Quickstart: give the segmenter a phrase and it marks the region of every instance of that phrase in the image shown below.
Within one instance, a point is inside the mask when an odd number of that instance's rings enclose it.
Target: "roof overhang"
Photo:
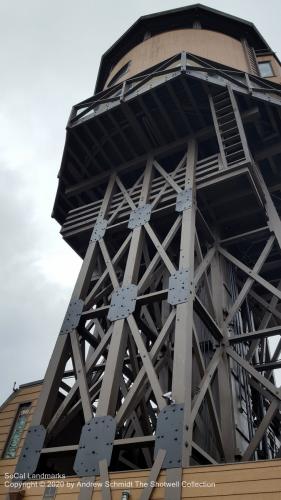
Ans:
[[[73,107],[67,129],[67,135],[62,163],[59,175],[59,184],[52,216],[62,225],[62,235],[71,246],[82,256],[94,221],[89,219],[88,214],[102,196],[104,186],[112,170],[130,175],[135,167],[145,161],[148,154],[165,155],[167,149],[180,148],[190,134],[196,137],[203,149],[214,132],[208,99],[208,93],[215,89],[225,88],[230,84],[239,98],[243,99],[242,120],[258,121],[261,126],[271,120],[264,120],[272,105],[277,110],[281,109],[281,86],[265,80],[184,52],[176,55],[145,73],[127,81],[126,85],[120,84],[89,98]],[[83,218],[85,226],[81,232],[75,221],[82,209],[88,213]],[[252,133],[254,149],[263,146],[253,124]],[[276,132],[275,142],[280,153],[280,132]],[[263,121],[253,108],[260,108],[263,115]],[[268,141],[266,129],[262,136],[264,141]],[[85,243],[81,237],[82,232],[85,237]]]

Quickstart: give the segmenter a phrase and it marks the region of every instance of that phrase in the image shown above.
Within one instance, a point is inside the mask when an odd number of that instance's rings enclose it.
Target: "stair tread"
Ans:
[[[230,153],[226,153],[226,157],[228,158],[232,156],[237,155],[241,153],[243,153],[244,157],[245,156],[244,151],[242,148],[241,150],[239,150],[235,152]]]
[[[227,109],[232,108],[232,104],[230,102],[230,104],[216,109],[216,112],[219,113]]]
[[[229,95],[228,91],[224,91],[223,93],[215,95],[214,97],[213,95],[213,101],[216,103],[220,102],[224,99],[228,98],[229,100]],[[218,99],[216,98],[220,97],[223,99]]]
[[[237,147],[238,146],[242,146],[242,142],[240,141],[234,144],[228,145],[230,146],[224,146],[224,149],[225,151],[230,149],[233,148]]]
[[[231,120],[227,122],[226,123],[221,125],[221,127],[219,124],[219,127],[220,129],[230,123],[231,123],[235,122],[236,124],[236,120]],[[236,128],[238,129],[237,125],[236,127],[232,127],[228,130],[231,130]]]
[[[231,116],[232,114],[235,120],[235,115],[233,111],[230,112],[224,115],[220,116],[217,115],[218,122],[219,120],[220,122],[227,117]]]
[[[232,140],[237,137],[240,137],[240,134],[238,133],[234,135],[226,138],[222,140],[224,141],[222,142],[226,142]]]
[[[230,131],[234,131],[235,129],[238,130],[238,128],[236,125],[235,127],[231,127],[230,129],[223,131],[223,135],[224,135],[230,132]],[[233,137],[232,135],[231,137]]]
[[[246,157],[243,157],[243,158],[229,162],[227,162],[228,166],[231,166],[235,164],[240,162],[242,160],[246,160]]]

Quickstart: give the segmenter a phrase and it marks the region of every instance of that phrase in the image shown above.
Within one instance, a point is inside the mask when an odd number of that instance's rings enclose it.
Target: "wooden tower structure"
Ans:
[[[98,475],[105,479],[109,471],[150,469],[150,479],[155,480],[162,468],[166,470],[168,480],[180,480],[183,468],[195,465],[277,458],[280,453],[281,393],[276,370],[280,367],[281,335],[281,68],[279,60],[252,23],[198,4],[140,18],[102,57],[94,95],[73,107],[69,118],[53,216],[60,224],[62,237],[84,260],[48,367],[40,397],[17,466],[18,473],[53,472],[92,478]],[[165,494],[169,498],[181,497],[179,488]],[[80,491],[80,498],[92,498],[89,488]],[[152,489],[146,488],[141,499],[149,498]]]

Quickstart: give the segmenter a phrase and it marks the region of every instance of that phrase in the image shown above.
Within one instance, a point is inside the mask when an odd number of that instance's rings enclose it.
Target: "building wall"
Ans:
[[[213,500],[281,500],[281,460],[263,461],[252,463],[211,466],[193,467],[183,470],[182,480],[186,483],[182,490],[182,498],[194,499],[201,498]],[[110,483],[114,483],[111,488],[111,500],[120,500],[122,491],[126,490],[130,492],[129,500],[139,500],[143,488],[142,484],[148,481],[149,470],[144,471],[112,473],[108,476]],[[57,489],[55,498],[59,500],[78,499],[81,478],[71,478],[64,479],[64,486]],[[34,486],[25,490],[24,499],[29,500],[42,499],[44,494],[44,486]],[[161,485],[152,492],[151,500],[165,500],[165,488]],[[92,495],[92,500],[102,500],[101,487],[96,487]],[[167,480],[165,471],[162,471],[156,482],[162,483]],[[205,482],[209,486],[197,486]],[[0,499],[4,500],[5,496],[2,492]],[[101,478],[97,477],[94,481],[99,482]],[[71,483],[73,487],[67,486],[66,482]]]
[[[34,385],[30,385],[21,388],[11,395],[10,399],[0,408],[0,500],[4,499],[7,491],[4,487],[4,473],[13,473],[25,438],[27,430],[31,422],[32,416],[42,385],[43,384],[38,384]],[[3,453],[17,414],[20,404],[31,402],[31,408],[29,413],[24,431],[21,438],[15,459],[1,459]]]
[[[182,51],[186,51],[194,54],[246,72],[250,72],[242,43],[238,40],[221,33],[202,29],[181,29],[173,31],[165,32],[147,39],[143,42],[135,47],[124,56],[120,60],[110,72],[105,87],[115,74],[129,61],[131,61],[129,70],[118,82],[127,79],[164,60]]]
[[[281,500],[281,459],[280,460],[266,461],[209,466],[193,467],[184,470],[182,479],[187,486],[182,489],[182,498],[196,499],[201,498],[213,500],[258,500]],[[39,384],[20,388],[2,407],[0,411],[0,439],[1,457],[20,404],[26,402],[32,402],[31,411],[20,444],[17,454],[17,458],[24,440],[41,387]],[[126,489],[130,491],[130,500],[138,500],[142,490],[141,484],[148,480],[149,470],[127,472],[110,473],[109,480],[115,483],[115,487],[111,489],[112,500],[120,500],[122,491]],[[70,499],[77,500],[80,489],[78,482],[82,478],[71,477],[64,479],[64,485],[57,488],[56,499],[61,500],[66,500]],[[4,486],[4,473],[13,473],[17,459],[7,460],[0,459],[0,500],[7,500],[7,490]],[[26,489],[19,498],[23,498],[27,500],[38,500],[43,498],[45,487],[37,485]],[[152,499],[164,499],[165,492],[163,486],[153,490]],[[102,500],[101,488],[97,487],[93,493],[92,500]],[[166,480],[166,472],[162,471],[157,481],[161,483]],[[195,484],[203,482],[210,484],[215,482],[215,486],[201,487]],[[121,482],[131,482],[132,486],[124,487]],[[74,486],[70,487],[66,485],[67,481]],[[99,482],[98,476],[95,481]]]

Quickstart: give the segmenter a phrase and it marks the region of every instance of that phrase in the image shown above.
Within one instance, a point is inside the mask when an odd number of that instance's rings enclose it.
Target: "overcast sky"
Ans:
[[[0,0],[0,159],[1,175],[0,190],[1,222],[0,269],[1,274],[0,331],[0,403],[11,393],[14,380],[19,385],[43,377],[70,297],[72,288],[80,266],[80,261],[59,235],[59,225],[50,217],[57,185],[57,177],[64,143],[66,122],[72,105],[88,97],[93,93],[100,57],[107,49],[139,16],[162,10],[180,7],[194,3],[170,0]],[[203,3],[243,18],[253,21],[274,50],[281,56],[280,22],[281,12],[280,0],[214,0]]]

